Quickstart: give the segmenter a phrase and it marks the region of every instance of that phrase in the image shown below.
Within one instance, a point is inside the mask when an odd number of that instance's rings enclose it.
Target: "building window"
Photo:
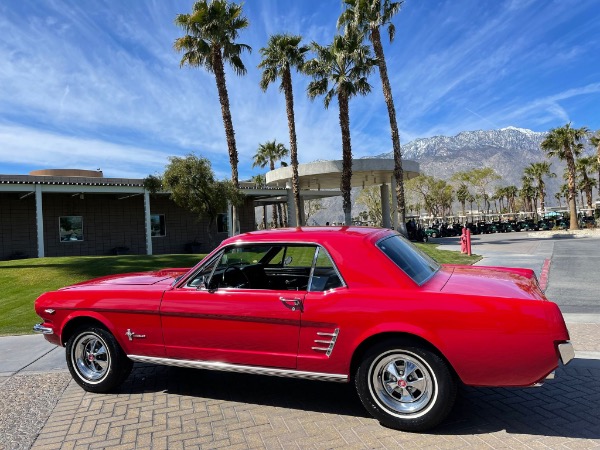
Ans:
[[[228,215],[225,213],[221,213],[217,215],[217,231],[220,233],[227,233],[228,231]]]
[[[59,226],[60,242],[74,242],[83,241],[83,220],[82,216],[60,216],[59,219]]]
[[[153,214],[150,216],[151,228],[151,237],[162,237],[166,236],[165,215],[163,214]]]

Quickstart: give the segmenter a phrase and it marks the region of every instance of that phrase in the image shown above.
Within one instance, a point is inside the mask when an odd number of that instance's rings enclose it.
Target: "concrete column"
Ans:
[[[296,223],[295,206],[295,199],[293,194],[293,190],[290,183],[286,183],[287,201],[287,211],[288,213],[287,222],[290,227],[295,227],[299,225]]]
[[[391,187],[392,203],[391,207],[392,213],[392,225],[394,229],[394,230],[398,230],[398,216],[397,201],[396,182],[395,178],[392,174],[391,179]]]
[[[382,216],[382,224],[384,228],[391,228],[390,214],[389,193],[389,189],[388,185],[384,183],[380,187],[381,194]]]
[[[38,257],[41,258],[45,257],[44,242],[44,234],[43,215],[42,192],[42,186],[36,183],[35,188],[36,219],[37,243]]]
[[[153,255],[152,239],[151,230],[151,216],[150,199],[149,192],[145,190],[144,193],[144,206],[145,224],[146,246],[146,255]]]

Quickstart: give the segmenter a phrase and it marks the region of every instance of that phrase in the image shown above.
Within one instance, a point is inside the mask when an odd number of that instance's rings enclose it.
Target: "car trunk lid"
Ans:
[[[474,266],[444,265],[444,273],[452,269],[452,273],[441,290],[445,293],[465,294],[465,292],[474,295],[539,300],[547,300],[539,285],[534,271],[530,269],[483,266]]]

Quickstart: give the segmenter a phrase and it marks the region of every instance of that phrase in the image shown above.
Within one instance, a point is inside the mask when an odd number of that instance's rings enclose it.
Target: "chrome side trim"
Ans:
[[[314,372],[307,372],[288,369],[282,369],[254,366],[242,365],[211,361],[204,361],[184,360],[136,355],[126,355],[133,361],[164,365],[180,367],[213,370],[228,372],[245,373],[273,376],[337,382],[348,382],[348,376],[341,374],[334,374]]]
[[[34,332],[43,334],[47,335],[54,334],[53,329],[46,327],[42,326],[42,324],[36,324],[35,326],[34,324],[33,330]]]
[[[336,343],[339,332],[339,328],[336,328],[333,333],[323,332],[317,332],[317,336],[322,337],[331,337],[331,340],[314,339],[315,344],[327,344],[327,347],[312,347],[312,350],[317,351],[321,351],[325,352],[325,353],[328,358],[331,354]]]
[[[566,342],[564,343],[558,344],[558,349],[560,356],[561,362],[562,360],[563,365],[567,365],[569,362],[575,358],[575,352],[573,346],[571,342]]]

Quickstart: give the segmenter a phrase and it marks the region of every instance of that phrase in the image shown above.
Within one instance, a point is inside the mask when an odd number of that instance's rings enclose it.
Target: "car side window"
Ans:
[[[193,275],[186,284],[187,287],[193,287],[199,289],[215,289],[216,287],[211,281],[211,277],[216,266],[218,261],[220,260],[221,256],[218,255],[206,264],[201,267],[200,270]]]
[[[335,266],[327,252],[321,247],[319,247],[312,276],[309,291],[324,291],[344,286],[344,284]]]
[[[271,243],[273,244],[245,245],[229,246],[198,270],[187,282],[185,286],[205,290],[230,289],[292,290],[307,290],[317,246],[313,244],[289,244]]]

